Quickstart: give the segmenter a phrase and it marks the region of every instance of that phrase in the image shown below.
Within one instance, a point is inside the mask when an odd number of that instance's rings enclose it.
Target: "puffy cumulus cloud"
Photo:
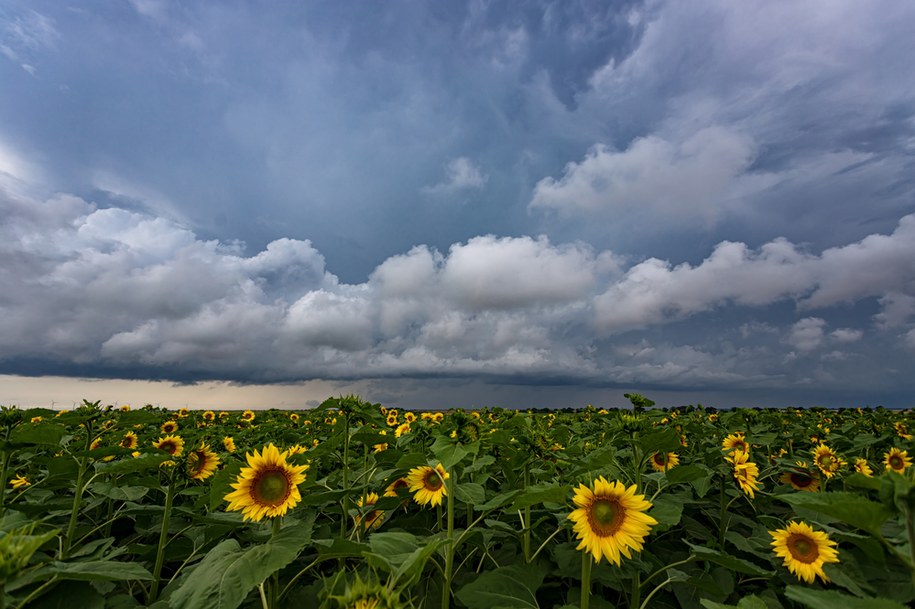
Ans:
[[[0,227],[0,371],[14,371],[19,361],[44,362],[37,372],[52,373],[64,365],[106,374],[139,375],[180,380],[219,379],[247,382],[326,379],[475,377],[525,383],[645,384],[661,387],[780,386],[829,378],[846,383],[874,370],[854,367],[879,352],[891,353],[911,343],[911,303],[915,295],[909,243],[912,218],[904,218],[896,231],[816,254],[779,238],[754,249],[737,242],[721,242],[702,263],[673,265],[655,258],[635,263],[580,243],[554,244],[548,238],[480,236],[451,246],[446,254],[424,245],[384,260],[363,283],[345,284],[327,270],[323,256],[308,241],[280,239],[249,255],[241,245],[199,239],[193,231],[172,221],[122,209],[102,208],[73,196],[60,195],[43,202],[0,195],[0,212],[6,220]],[[870,299],[884,308],[873,320],[880,332],[866,332],[849,321],[832,321],[829,308]],[[893,271],[867,281],[857,275],[835,276],[870,264]],[[768,307],[793,300],[798,311],[774,315]],[[717,309],[733,317],[732,323],[701,315]]]
[[[568,163],[560,180],[548,176],[537,183],[530,205],[530,209],[546,209],[569,215],[617,215],[621,212],[637,212],[669,219],[699,221],[713,219],[737,194],[737,178],[748,169],[754,158],[754,145],[750,138],[731,129],[718,126],[712,126],[700,130],[681,141],[670,141],[655,135],[636,138],[625,151],[616,151],[602,145],[595,145],[580,163]]]
[[[915,289],[915,216],[904,216],[894,232],[888,235],[870,235],[855,243],[825,250],[817,256],[784,239],[776,239],[753,251],[742,243],[722,242],[698,265],[682,264],[674,266],[668,262],[652,258],[632,266],[623,277],[594,299],[597,326],[608,332],[617,332],[682,319],[729,303],[759,307],[790,299],[795,299],[800,310],[820,309],[882,296],[893,310],[892,319],[899,318],[902,305],[892,305],[897,299],[901,304]]]

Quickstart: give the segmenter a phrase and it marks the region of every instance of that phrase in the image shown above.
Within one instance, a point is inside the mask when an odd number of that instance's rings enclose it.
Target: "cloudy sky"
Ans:
[[[915,406],[915,36],[915,3],[892,1],[551,1],[228,2],[0,0],[0,403],[66,403],[84,398],[126,402],[293,406],[354,390],[369,400],[415,407],[623,405],[625,391],[639,391],[663,404],[752,405]]]

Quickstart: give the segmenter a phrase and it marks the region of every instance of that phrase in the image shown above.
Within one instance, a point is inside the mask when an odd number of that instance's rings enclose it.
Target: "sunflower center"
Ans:
[[[424,480],[424,485],[426,489],[433,490],[437,490],[442,487],[443,481],[439,474],[433,470],[427,474]]]
[[[813,563],[819,557],[819,547],[815,541],[804,535],[794,534],[787,540],[787,547],[793,558],[798,561],[807,564]]]
[[[625,510],[616,498],[600,497],[596,497],[589,512],[589,522],[594,533],[601,537],[611,536],[619,530],[625,517]]]
[[[889,462],[890,466],[894,469],[901,469],[903,465],[902,459],[898,455],[894,455],[889,458]]]
[[[804,488],[808,486],[813,482],[813,478],[807,475],[799,473],[791,473],[791,482],[797,487]]]
[[[833,462],[833,458],[829,455],[828,454],[820,457],[820,465],[824,467],[824,468],[828,468],[832,463]]]
[[[255,496],[259,502],[274,505],[280,505],[286,500],[290,492],[290,485],[287,476],[281,471],[274,470],[263,473],[255,483],[254,486]]]

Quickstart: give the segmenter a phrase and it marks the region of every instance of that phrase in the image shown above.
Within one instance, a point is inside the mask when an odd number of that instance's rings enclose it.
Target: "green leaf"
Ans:
[[[433,444],[431,449],[436,458],[443,466],[446,470],[450,472],[452,468],[469,454],[471,453],[462,446],[445,437],[439,437]]]
[[[692,482],[711,475],[708,469],[703,466],[696,464],[674,467],[666,472],[667,481],[671,484]]]
[[[142,566],[136,563],[100,560],[96,561],[70,562],[72,563],[55,562],[50,565],[49,573],[56,575],[59,579],[90,581],[110,581],[141,580],[148,581],[153,579],[152,574]]]
[[[485,492],[482,485],[474,483],[467,483],[461,482],[455,486],[455,498],[460,501],[472,505],[478,505],[484,503],[485,499]]]
[[[845,609],[906,609],[904,605],[892,600],[881,598],[870,598],[864,599],[844,594],[834,590],[820,590],[794,585],[787,585],[785,595],[790,599],[802,604],[810,609],[834,609],[838,607]]]
[[[675,525],[679,524],[683,510],[683,502],[679,497],[667,495],[661,495],[654,500],[653,506],[649,512],[649,515],[656,519],[660,525],[664,525],[660,530],[665,530]]]
[[[509,609],[539,609],[535,594],[543,580],[544,574],[537,565],[511,565],[486,572],[464,586],[456,593],[456,597],[470,609],[490,609],[496,607]]]
[[[752,562],[701,546],[697,546],[687,541],[685,543],[692,549],[692,553],[700,559],[709,562],[722,566],[737,572],[752,575],[759,577],[770,577],[774,572],[762,568]]]
[[[882,524],[893,515],[892,511],[883,505],[869,500],[857,494],[846,492],[826,492],[816,493],[801,492],[776,496],[774,497],[789,504],[795,509],[802,508],[817,512],[870,532],[875,535],[879,535]]]
[[[764,601],[755,595],[751,595],[746,597],[741,598],[737,605],[733,605],[715,602],[707,599],[701,599],[700,602],[705,609],[768,609],[768,607]]]
[[[288,523],[267,542],[242,550],[235,539],[225,540],[212,549],[168,599],[173,609],[234,609],[241,605],[251,591],[271,575],[292,562],[311,541],[315,515],[313,513],[306,521]]]
[[[639,444],[646,455],[650,455],[656,452],[666,452],[678,450],[681,447],[679,434],[672,428],[665,428],[665,429],[648,434],[640,438]]]
[[[148,493],[149,489],[143,486],[126,486],[114,484],[107,482],[96,482],[91,487],[91,491],[115,500],[128,501],[136,501],[142,498]]]
[[[509,509],[512,512],[535,504],[547,502],[554,503],[563,503],[567,500],[568,486],[552,483],[541,483],[527,487],[514,501]]]
[[[62,426],[51,423],[41,422],[42,423],[21,425],[14,430],[10,436],[9,441],[13,444],[26,444],[58,446],[64,434],[65,430]]]
[[[97,467],[98,471],[113,475],[138,473],[156,469],[164,462],[170,459],[170,455],[163,453],[156,453],[146,454],[136,458],[126,458],[113,462],[105,464],[100,462]]]

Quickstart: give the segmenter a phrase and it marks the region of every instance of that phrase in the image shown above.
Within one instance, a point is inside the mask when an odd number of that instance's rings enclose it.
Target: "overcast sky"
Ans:
[[[84,398],[154,403],[225,402],[232,386],[253,406],[297,405],[353,389],[372,401],[416,407],[624,405],[624,391],[639,391],[667,405],[700,402],[717,406],[842,405],[915,406],[915,3],[890,0],[601,2],[597,1],[227,2],[0,0],[0,403],[67,402]]]

